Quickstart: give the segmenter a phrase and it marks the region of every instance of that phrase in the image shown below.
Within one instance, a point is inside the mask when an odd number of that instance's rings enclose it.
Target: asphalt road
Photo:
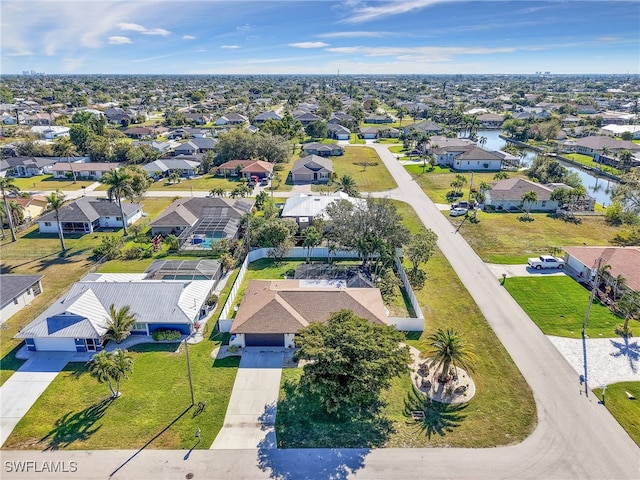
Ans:
[[[533,434],[520,444],[489,449],[434,448],[428,449],[328,450],[277,450],[268,439],[256,450],[128,451],[2,452],[2,478],[83,478],[144,478],[245,479],[263,478],[292,479],[422,479],[426,478],[477,479],[513,478],[520,479],[640,479],[640,450],[614,419],[592,394],[586,395],[577,375],[549,341],[501,286],[495,277],[433,203],[427,197],[385,146],[375,144],[375,148],[400,187],[388,193],[393,198],[410,203],[426,226],[439,234],[438,244],[532,388],[537,406],[538,424]],[[69,469],[73,461],[76,473],[41,473],[45,461],[58,462],[56,467]],[[29,472],[15,473],[17,460],[30,461]]]

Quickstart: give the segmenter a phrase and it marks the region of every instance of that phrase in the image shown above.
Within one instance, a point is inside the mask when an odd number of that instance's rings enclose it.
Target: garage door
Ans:
[[[284,347],[284,334],[245,334],[245,344],[247,347],[252,346],[275,346]]]
[[[37,351],[76,351],[75,342],[73,338],[37,338],[33,340]]]

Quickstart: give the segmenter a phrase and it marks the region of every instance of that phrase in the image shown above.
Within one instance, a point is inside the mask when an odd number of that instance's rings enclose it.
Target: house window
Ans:
[[[133,324],[132,330],[139,331],[146,331],[146,324],[144,323],[137,322]]]
[[[95,351],[96,349],[96,343],[95,339],[91,338],[88,338],[85,340],[86,342],[87,351]]]
[[[96,176],[97,172],[96,174],[96,171],[91,171],[90,170],[89,175]]]
[[[122,221],[122,217],[118,217],[120,216],[116,217],[116,221]]]
[[[41,292],[41,288],[39,283],[35,284],[34,284],[32,288],[33,292],[33,295],[36,296],[40,294]]]
[[[48,227],[52,226],[52,223],[50,222],[44,222],[44,225]]]
[[[541,204],[542,207],[545,207],[546,205],[546,201],[542,201]]]
[[[13,300],[14,304],[17,305],[18,305],[18,299],[16,296]]]

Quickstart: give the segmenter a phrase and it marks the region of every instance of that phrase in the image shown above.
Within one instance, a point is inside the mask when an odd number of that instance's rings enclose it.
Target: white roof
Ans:
[[[321,195],[305,194],[301,193],[288,198],[283,208],[281,215],[283,217],[310,217],[314,218],[322,215],[327,206],[339,200],[346,200],[354,203],[360,200],[352,198],[343,192],[336,192],[330,195]]]

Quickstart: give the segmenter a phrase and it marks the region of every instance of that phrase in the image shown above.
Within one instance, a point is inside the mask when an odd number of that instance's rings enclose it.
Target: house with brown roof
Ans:
[[[485,193],[486,197],[484,203],[485,209],[491,209],[499,211],[519,212],[523,212],[523,203],[522,198],[527,192],[532,191],[536,192],[538,200],[531,207],[530,211],[547,212],[551,212],[556,211],[559,207],[558,201],[551,199],[552,188],[547,187],[541,184],[520,178],[510,178],[493,183],[492,188]]]
[[[374,323],[387,324],[386,312],[379,289],[375,288],[343,288],[328,286],[318,286],[318,281],[292,280],[251,280],[248,285],[242,302],[239,306],[230,331],[232,335],[230,344],[242,347],[255,346],[268,346],[293,347],[295,334],[312,322],[326,322],[331,314],[343,309],[351,310],[357,315]]]
[[[636,246],[625,247],[603,246],[564,247],[566,264],[584,278],[589,280],[594,275],[597,268],[598,260],[600,259],[601,266],[608,265],[611,267],[607,272],[614,278],[620,276],[624,277],[626,286],[636,292],[640,292],[640,247]]]
[[[269,178],[273,172],[273,164],[265,161],[249,160],[231,160],[216,167],[217,175],[226,176],[240,176],[249,179],[254,176],[260,179]]]
[[[119,169],[120,165],[119,163],[100,162],[71,162],[71,164],[65,161],[61,161],[54,164],[51,168],[54,178],[72,178],[75,172],[77,179],[94,180],[99,180],[106,172]]]

